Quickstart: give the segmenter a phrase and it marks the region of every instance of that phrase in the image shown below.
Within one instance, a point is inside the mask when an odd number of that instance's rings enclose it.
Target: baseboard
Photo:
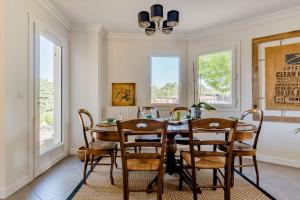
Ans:
[[[4,199],[6,198],[20,189],[26,185],[34,179],[29,175],[27,175],[25,176],[6,188],[4,188],[0,189],[0,199]]]
[[[300,161],[296,160],[292,160],[278,157],[271,156],[259,154],[257,156],[257,160],[271,163],[287,166],[298,168],[300,168]]]

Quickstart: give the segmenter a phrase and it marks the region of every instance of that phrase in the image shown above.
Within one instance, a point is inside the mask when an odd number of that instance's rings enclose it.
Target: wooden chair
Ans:
[[[258,121],[257,129],[253,132],[255,136],[254,140],[251,145],[249,142],[245,142],[245,140],[249,140],[253,138],[253,134],[245,134],[246,137],[240,138],[240,141],[236,141],[234,142],[233,151],[233,166],[234,164],[235,157],[239,157],[239,165],[238,165],[240,173],[242,173],[242,168],[245,167],[249,167],[254,166],[256,174],[256,183],[258,187],[259,185],[259,174],[257,162],[256,157],[257,144],[263,121],[263,111],[259,109],[255,108],[254,109],[250,109],[243,112],[240,118],[243,120],[246,117],[250,115],[251,116],[256,115],[256,117]],[[242,158],[244,157],[252,157],[253,161],[253,164],[247,165],[243,165],[243,161]],[[232,167],[232,185],[233,187],[234,179],[234,167]],[[220,145],[219,148],[220,150],[224,150],[224,146]]]
[[[189,120],[189,134],[190,142],[189,140],[190,151],[181,151],[180,156],[180,165],[185,171],[187,175],[186,179],[190,181],[190,185],[192,185],[193,191],[193,199],[197,200],[197,196],[198,192],[202,192],[200,188],[214,188],[212,189],[220,188],[224,188],[224,199],[229,200],[230,198],[230,190],[231,172],[233,153],[232,151],[234,138],[236,133],[237,122],[225,119],[217,118],[208,118],[210,119]],[[197,184],[196,177],[196,169],[213,169],[213,184],[208,186],[208,185],[201,186]],[[207,140],[195,141],[193,137],[194,133],[225,133],[226,130],[228,133],[227,137],[224,137],[224,140]],[[209,145],[213,147],[213,150],[201,151],[194,150],[196,145]],[[227,147],[226,152],[216,152],[217,146],[221,144]],[[183,178],[181,175],[179,182],[179,189],[182,190],[182,182]],[[218,172],[222,175],[223,179],[223,183],[218,176]],[[221,170],[221,169],[224,169],[224,175]],[[191,168],[191,173],[187,170]],[[182,164],[185,160],[186,165]],[[216,185],[218,181],[220,184]]]
[[[179,134],[175,136],[175,140],[177,144],[182,145],[189,145],[189,135],[187,134]],[[173,114],[177,111],[188,113],[191,114],[191,110],[187,107],[176,107],[170,112],[170,116],[175,115]],[[199,137],[198,139],[195,135],[194,138],[194,140],[197,141],[199,141]],[[200,150],[200,145],[198,145],[198,150]]]
[[[113,165],[115,164],[117,168],[117,166],[115,154],[117,151],[117,143],[113,142],[108,142],[96,140],[94,139],[92,130],[94,124],[92,116],[88,110],[84,109],[79,109],[78,113],[82,127],[85,144],[86,148],[85,153],[84,165],[83,176],[83,183],[86,184],[86,180],[87,176],[86,175],[87,165],[90,165],[90,171],[92,172],[95,165],[107,165],[111,165],[110,172],[110,178],[111,184],[114,184],[113,171]],[[106,156],[110,156],[111,158],[111,162],[110,164],[100,163],[102,164],[99,163],[99,159],[95,159],[95,157],[104,157]],[[85,122],[85,116],[89,121],[89,125],[87,126]],[[88,139],[87,133],[90,133],[90,142]]]
[[[162,192],[164,171],[163,169],[165,149],[166,147],[166,138],[167,122],[160,121],[147,119],[133,119],[135,120],[123,121],[124,122],[117,121],[118,132],[120,139],[120,146],[122,158],[123,182],[124,200],[129,200],[129,191],[134,191],[129,189],[128,177],[130,171],[158,171],[158,180],[157,199],[162,200]],[[126,142],[126,136],[131,135],[152,135],[154,134],[161,134],[161,140],[158,142]],[[129,153],[127,149],[138,146],[147,147],[160,147],[160,152],[156,153]]]
[[[135,142],[159,142],[161,140],[160,135],[140,135],[135,138]],[[156,114],[156,118],[160,118],[160,114],[157,108],[150,106],[146,106],[144,107],[140,107],[138,108],[137,117],[139,119],[144,117],[145,116],[141,116],[142,110],[147,111],[155,110]],[[137,152],[137,147],[135,147],[135,152]],[[139,152],[141,152],[141,147],[139,147]],[[156,152],[158,152],[158,148],[156,146]]]

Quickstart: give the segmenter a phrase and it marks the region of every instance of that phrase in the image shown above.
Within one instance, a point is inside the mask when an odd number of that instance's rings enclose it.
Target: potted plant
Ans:
[[[201,118],[202,110],[208,110],[206,111],[216,110],[215,107],[214,107],[211,105],[205,102],[200,102],[197,104],[193,104],[191,107],[191,116],[192,118],[196,118],[200,119]]]

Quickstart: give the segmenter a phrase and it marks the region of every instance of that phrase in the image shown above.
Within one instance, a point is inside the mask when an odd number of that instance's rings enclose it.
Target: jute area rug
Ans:
[[[87,179],[87,184],[83,185],[81,182],[69,197],[68,199],[81,200],[123,200],[122,179],[122,169],[114,169],[114,175],[115,185],[110,185],[109,170],[109,166],[97,166]],[[235,173],[235,182],[234,186],[231,190],[231,200],[260,200],[275,199],[270,195],[264,191],[258,188],[242,177],[237,173]],[[186,184],[183,184],[183,191],[178,191],[178,181],[179,177],[176,175],[170,175],[166,174],[164,178],[164,190],[163,199],[168,200],[188,200],[194,198],[190,189]],[[157,175],[153,172],[130,172],[129,178],[130,188],[135,189],[146,188],[148,183]],[[198,199],[205,200],[224,200],[223,192],[223,189],[218,189],[214,191],[210,189],[202,189],[202,194],[198,194]],[[197,171],[197,175],[198,183],[206,185],[212,183],[212,170],[204,170],[202,171]],[[149,194],[145,192],[130,192],[130,200],[156,200],[156,192],[151,193]],[[101,162],[106,162],[102,160]]]

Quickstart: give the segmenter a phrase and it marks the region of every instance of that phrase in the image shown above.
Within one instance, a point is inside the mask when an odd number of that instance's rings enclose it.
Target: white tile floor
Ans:
[[[8,198],[7,200],[65,200],[81,180],[82,178],[82,163],[78,160],[76,156],[70,156],[65,159],[40,176],[32,182]],[[278,199],[283,200],[300,200],[300,169],[271,164],[269,163],[259,162],[259,166],[261,178],[261,187]],[[255,174],[253,168],[243,168],[244,172],[250,179],[255,180]]]

